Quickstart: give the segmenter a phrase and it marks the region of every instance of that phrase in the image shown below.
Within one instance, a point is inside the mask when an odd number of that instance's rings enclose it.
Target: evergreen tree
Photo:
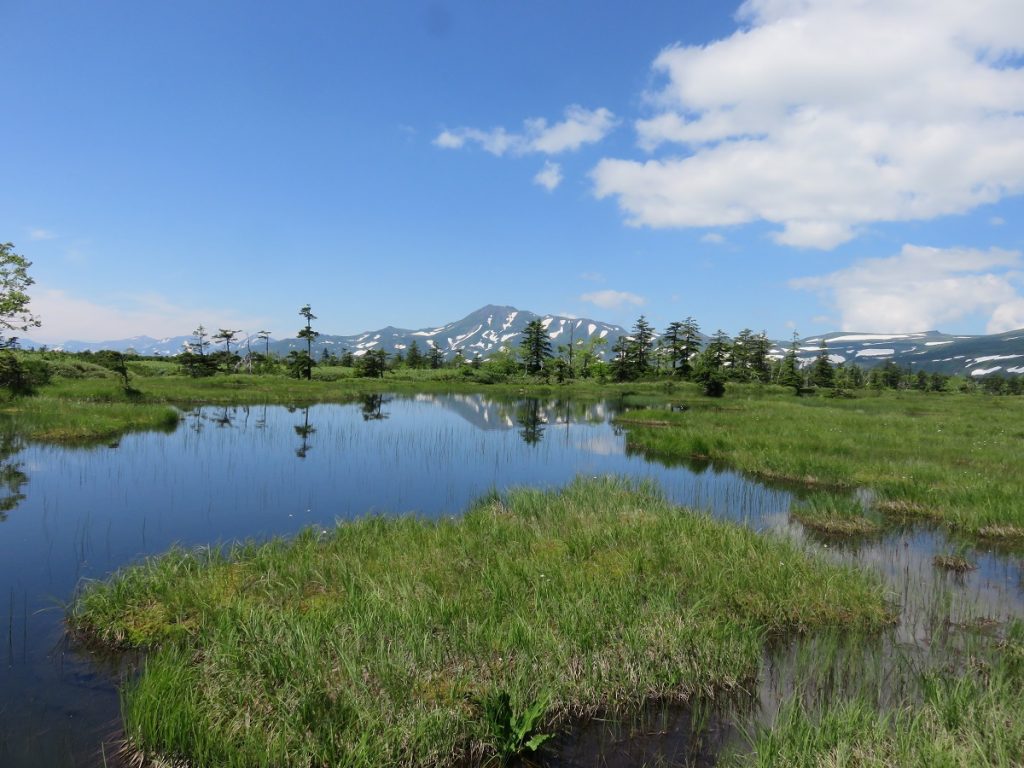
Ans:
[[[388,353],[384,350],[369,350],[363,355],[357,358],[357,362],[356,366],[358,375],[363,377],[378,378],[383,378],[387,369]]]
[[[219,341],[225,345],[225,352],[229,357],[231,354],[231,345],[235,340],[235,338],[240,331],[228,329],[220,328],[217,333],[212,336],[212,340],[216,342]]]
[[[650,362],[655,334],[653,327],[646,321],[645,316],[641,315],[636,322],[632,330],[629,351],[630,365],[632,369],[630,378],[637,378],[648,373],[651,367]]]
[[[406,356],[406,365],[411,369],[418,369],[424,367],[424,358],[415,339],[410,344]]]
[[[729,337],[723,330],[719,329],[712,336],[707,346],[702,354],[706,364],[718,369],[723,369],[730,360],[731,342]]]
[[[755,352],[755,334],[750,328],[744,328],[737,335],[733,341],[729,353],[730,365],[730,377],[735,380],[742,381],[749,381],[756,377],[753,368],[753,356]]]
[[[311,321],[317,317],[311,312],[311,307],[307,304],[302,307],[299,311],[300,316],[304,317],[306,321],[305,325],[298,333],[298,338],[306,340],[307,346],[306,355],[310,364],[305,369],[307,381],[311,379],[312,367],[315,363],[312,357],[312,352],[311,347],[312,343],[320,334],[312,329]]]
[[[632,379],[632,369],[630,357],[631,341],[629,337],[622,335],[616,341],[612,348],[611,370],[613,378],[617,381],[627,381]]]
[[[833,388],[835,385],[835,372],[831,363],[827,348],[826,340],[822,339],[820,343],[818,356],[813,365],[811,373],[811,379],[813,384],[818,387],[827,388]]]
[[[265,354],[268,359],[270,355],[269,349],[270,331],[266,330],[261,330],[257,333],[257,337],[265,342]]]
[[[436,342],[430,341],[429,362],[431,369],[440,369],[444,363],[444,354],[443,352]]]
[[[670,371],[674,375],[678,375],[683,355],[682,350],[683,323],[679,321],[674,321],[667,326],[659,342],[660,347],[664,350]]]
[[[794,388],[798,395],[802,382],[802,378],[799,373],[797,355],[799,348],[799,338],[797,332],[794,331],[791,345],[780,366],[778,383],[783,386],[789,386]]]
[[[523,359],[527,374],[533,375],[541,372],[546,359],[552,356],[550,339],[540,319],[535,319],[527,324],[524,329],[520,346],[520,353]]]
[[[684,378],[689,378],[692,372],[692,362],[697,354],[701,351],[700,325],[689,315],[682,324],[681,335],[681,351],[679,375]]]
[[[285,360],[289,373],[296,378],[302,378],[311,379],[312,370],[316,363],[305,350],[291,350]]]
[[[748,364],[754,376],[758,381],[767,382],[770,377],[770,367],[769,356],[771,349],[771,343],[768,338],[766,331],[762,330],[762,332],[753,337],[751,341],[752,346],[748,358]]]
[[[198,356],[205,356],[205,350],[209,345],[210,342],[207,341],[207,331],[201,323],[192,333],[195,340],[194,342],[189,344],[190,348],[189,351],[194,353],[198,350]]]

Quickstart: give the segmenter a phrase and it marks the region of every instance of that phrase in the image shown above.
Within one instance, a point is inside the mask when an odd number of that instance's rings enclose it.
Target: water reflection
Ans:
[[[362,416],[364,421],[375,421],[389,418],[389,413],[383,411],[383,406],[390,401],[382,394],[368,394],[360,396]]]
[[[656,482],[673,501],[763,530],[772,528],[838,560],[872,568],[884,576],[904,610],[895,637],[871,652],[898,657],[893,649],[938,647],[948,629],[1024,614],[1019,552],[971,548],[977,570],[956,579],[934,569],[931,556],[960,544],[927,527],[890,528],[881,536],[849,545],[814,539],[788,517],[796,488],[760,484],[703,460],[676,460],[635,450],[609,419],[627,409],[627,401],[578,401],[565,398],[502,398],[457,394],[404,396],[371,395],[349,405],[201,407],[188,412],[177,432],[124,435],[119,450],[24,445],[13,435],[0,436],[0,597],[9,617],[7,666],[0,668],[0,766],[102,764],[97,747],[117,729],[118,705],[114,674],[62,646],[62,602],[69,600],[81,578],[102,578],[119,567],[176,545],[187,547],[292,534],[309,525],[328,526],[369,513],[456,516],[483,494],[515,486],[558,487],[577,477],[616,474]],[[606,750],[608,763],[681,760],[715,752],[727,729],[720,718],[694,718],[691,710],[670,710],[645,720],[613,723],[603,719],[562,740],[561,765],[594,764],[594,749]],[[770,712],[811,650],[837,655],[828,645],[777,648],[766,666],[763,712]],[[892,675],[895,662],[875,666]],[[31,474],[32,492],[23,492]]]
[[[301,445],[295,451],[296,456],[301,459],[305,459],[311,446],[309,440],[310,436],[316,432],[316,428],[309,423],[309,412],[310,408],[308,406],[301,409],[303,414],[303,424],[293,426],[294,433],[301,438]],[[289,409],[289,412],[294,412],[294,409]]]
[[[547,423],[546,415],[542,412],[540,401],[534,398],[529,398],[520,402],[515,410],[515,420],[519,427],[519,434],[524,443],[528,445],[535,445],[540,442],[544,434],[544,429]]]
[[[0,436],[0,522],[4,522],[7,518],[9,512],[13,511],[25,498],[22,488],[28,481],[28,476],[24,471],[24,463],[11,458],[22,449],[22,444],[19,438],[12,433],[2,432]]]

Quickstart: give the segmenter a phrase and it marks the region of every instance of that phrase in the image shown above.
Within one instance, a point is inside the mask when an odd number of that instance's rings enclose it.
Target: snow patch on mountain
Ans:
[[[877,349],[873,348],[869,348],[856,351],[856,357],[890,357],[896,354],[894,348]]]

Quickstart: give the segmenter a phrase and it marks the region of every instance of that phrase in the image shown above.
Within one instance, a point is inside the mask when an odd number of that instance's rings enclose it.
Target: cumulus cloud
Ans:
[[[1024,47],[1024,15],[1017,0],[749,0],[739,10],[741,28],[729,37],[704,46],[675,46],[662,51],[652,66],[665,83],[647,98],[653,114],[635,123],[641,148],[650,152],[668,148],[668,154],[643,161],[605,158],[591,171],[596,196],[615,198],[631,225],[657,227],[711,227],[765,221],[780,225],[774,238],[782,244],[828,249],[856,237],[859,228],[872,222],[922,220],[962,212],[1024,190],[1024,71],[1019,54]]]
[[[896,256],[861,260],[849,267],[823,276],[801,278],[789,281],[791,288],[818,292],[841,314],[841,330],[872,332],[910,332],[934,329],[976,313],[989,315],[987,331],[993,333],[1024,327],[1024,301],[1014,284],[1020,275],[1014,270],[1022,265],[1021,253],[994,248],[985,251],[965,248],[940,249],[907,244]]]
[[[545,161],[544,167],[534,176],[534,182],[548,190],[550,192],[559,186],[563,179],[563,177],[560,164],[550,161]]]
[[[259,329],[266,319],[233,315],[225,310],[181,306],[157,294],[146,294],[120,297],[107,303],[102,303],[73,295],[65,290],[36,285],[30,309],[43,320],[43,327],[30,335],[31,339],[51,344],[60,343],[68,340],[99,341],[114,340],[136,335],[163,337],[186,335],[201,323],[209,329],[224,328]]]
[[[611,310],[619,309],[627,305],[641,306],[646,303],[646,299],[638,295],[628,292],[608,289],[584,294],[580,296],[580,300],[593,304],[601,308]]]
[[[507,131],[503,126],[485,130],[469,127],[443,130],[433,141],[436,146],[448,149],[459,149],[473,142],[493,155],[501,156],[507,153],[517,155],[536,153],[554,155],[579,149],[583,145],[601,141],[616,125],[615,114],[604,108],[589,110],[577,105],[571,105],[565,111],[563,121],[550,124],[543,118],[529,118],[523,122],[523,130],[518,133]]]

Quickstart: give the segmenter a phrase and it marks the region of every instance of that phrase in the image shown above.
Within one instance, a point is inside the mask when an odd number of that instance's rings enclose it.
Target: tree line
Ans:
[[[728,382],[756,382],[791,387],[797,395],[821,389],[837,395],[852,389],[904,389],[931,392],[980,389],[993,394],[1024,394],[1024,378],[988,376],[978,381],[901,367],[891,360],[869,369],[844,361],[836,362],[823,339],[812,363],[801,362],[797,333],[785,354],[772,353],[773,345],[765,332],[744,328],[733,338],[719,328],[705,341],[699,323],[692,317],[670,323],[660,335],[642,314],[628,333],[619,337],[606,356],[604,338],[571,339],[565,344],[555,346],[541,318],[526,324],[517,347],[504,346],[485,360],[477,353],[470,359],[458,348],[450,361],[438,345],[429,340],[423,350],[415,339],[408,347],[393,354],[381,349],[357,353],[343,348],[338,354],[325,347],[315,359],[311,345],[320,334],[311,326],[316,317],[307,303],[298,312],[306,321],[296,334],[307,346],[280,359],[269,351],[270,331],[257,332],[258,347],[252,348],[252,337],[247,337],[244,355],[237,343],[238,332],[222,328],[211,334],[201,325],[193,333],[193,340],[177,359],[185,372],[197,376],[226,372],[268,373],[285,371],[294,377],[310,379],[316,365],[353,368],[359,376],[380,378],[390,371],[433,369],[459,370],[484,382],[506,381],[516,377],[561,382],[577,379],[624,382],[665,379],[696,382],[708,396],[722,396]],[[222,349],[206,351],[215,343]]]

